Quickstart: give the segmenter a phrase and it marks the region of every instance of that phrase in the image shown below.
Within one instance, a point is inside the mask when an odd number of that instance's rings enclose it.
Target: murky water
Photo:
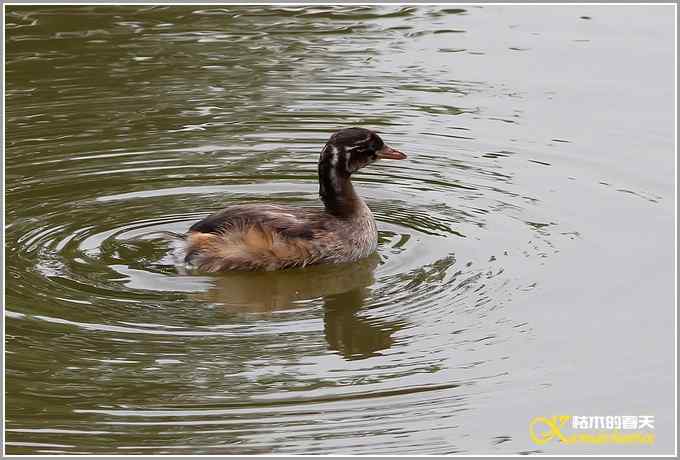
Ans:
[[[648,6],[496,7],[465,6],[317,7],[136,6],[58,7],[8,7],[7,11],[6,102],[6,436],[8,453],[174,454],[343,453],[668,453],[673,449],[674,296],[673,8]],[[410,154],[408,161],[374,165],[356,175],[355,184],[376,215],[380,232],[378,255],[356,264],[272,273],[182,274],[174,265],[172,244],[147,235],[157,231],[183,232],[194,222],[227,204],[245,201],[317,205],[316,163],[320,149],[334,129],[353,125],[377,129],[388,143]],[[531,417],[555,415],[655,415],[654,446],[535,446],[527,432]]]

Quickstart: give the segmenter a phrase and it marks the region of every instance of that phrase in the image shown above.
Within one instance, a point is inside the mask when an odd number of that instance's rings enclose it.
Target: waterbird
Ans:
[[[404,160],[405,154],[386,145],[377,133],[366,128],[352,127],[339,130],[331,136],[321,152],[318,164],[319,194],[324,207],[303,207],[260,203],[231,205],[192,225],[185,236],[185,262],[189,267],[208,272],[220,272],[237,270],[260,271],[272,271],[318,264],[335,264],[355,262],[377,251],[378,233],[374,216],[364,201],[356,192],[351,180],[352,173],[381,159]]]

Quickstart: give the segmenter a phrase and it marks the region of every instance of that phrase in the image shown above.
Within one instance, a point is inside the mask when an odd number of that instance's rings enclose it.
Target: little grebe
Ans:
[[[350,174],[380,159],[405,159],[406,155],[387,146],[375,132],[361,128],[347,128],[333,134],[321,153],[318,165],[320,196],[325,208],[310,208],[268,204],[255,204],[233,205],[209,216],[191,226],[186,237],[186,253],[185,262],[200,270],[211,272],[234,270],[275,270],[324,263],[343,263],[357,261],[376,251],[378,238],[376,223],[370,210],[353,188]]]

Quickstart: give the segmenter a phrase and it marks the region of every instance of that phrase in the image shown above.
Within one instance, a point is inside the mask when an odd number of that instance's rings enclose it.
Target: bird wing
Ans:
[[[275,205],[236,205],[224,209],[198,222],[191,227],[187,236],[187,261],[209,271],[218,271],[232,269],[276,269],[313,263],[321,256],[320,245],[324,243],[323,231],[325,227],[321,211],[308,208],[299,208]]]

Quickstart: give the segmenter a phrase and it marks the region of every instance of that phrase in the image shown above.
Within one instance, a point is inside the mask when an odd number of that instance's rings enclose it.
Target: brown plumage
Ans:
[[[377,228],[370,210],[354,190],[351,181],[351,173],[381,158],[404,159],[405,155],[385,145],[376,133],[362,128],[348,128],[334,134],[321,152],[319,163],[320,195],[325,208],[312,208],[267,204],[249,204],[229,206],[193,225],[186,236],[186,262],[202,271],[214,272],[233,270],[275,270],[321,263],[342,263],[356,261],[373,253],[377,246]]]

